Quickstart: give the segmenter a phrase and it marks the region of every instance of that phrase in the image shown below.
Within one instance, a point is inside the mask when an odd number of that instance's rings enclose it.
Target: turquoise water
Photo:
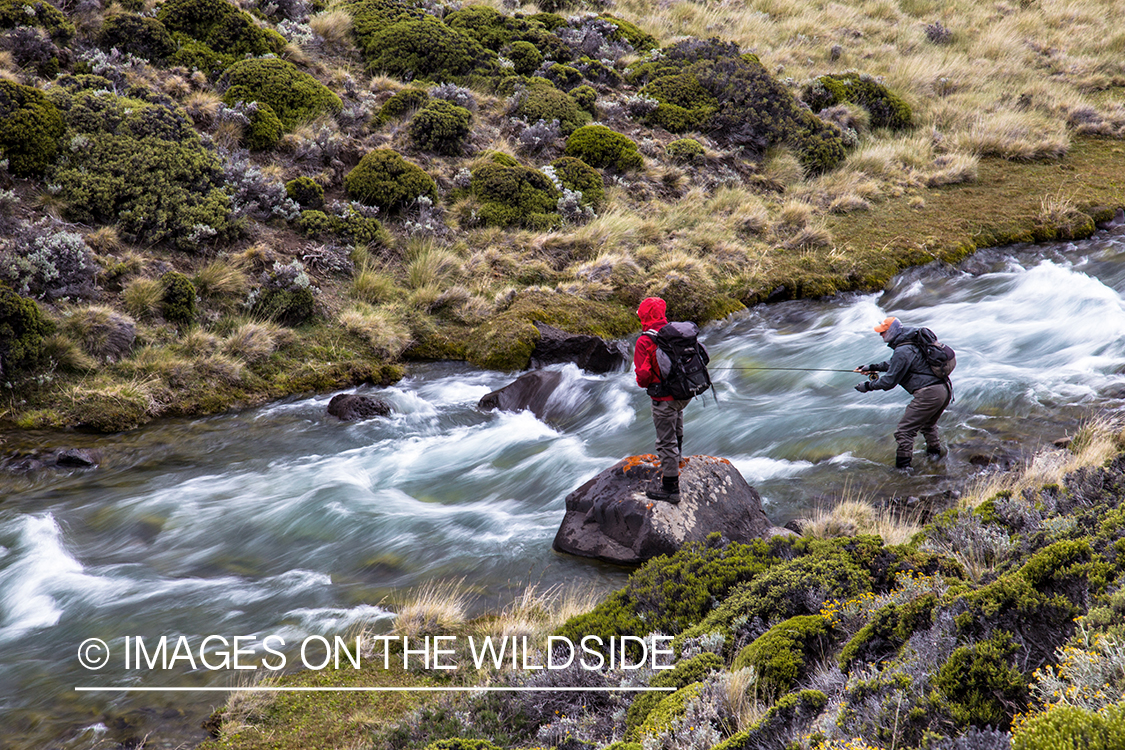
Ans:
[[[226,685],[242,675],[180,669],[167,673],[127,671],[120,659],[126,636],[185,638],[196,649],[206,635],[283,636],[290,642],[392,617],[391,596],[427,581],[465,578],[483,609],[509,600],[531,582],[611,589],[623,583],[627,570],[555,554],[550,548],[569,491],[626,455],[653,450],[648,401],[626,371],[596,377],[565,366],[560,392],[572,416],[547,424],[529,414],[479,413],[476,400],[515,377],[454,364],[411,365],[410,375],[394,387],[370,391],[396,407],[393,417],[343,425],[324,415],[331,394],[282,402],[236,415],[161,423],[124,435],[74,440],[99,447],[105,456],[101,468],[3,479],[0,525],[0,745],[84,747],[147,733],[149,746],[174,746],[202,738],[198,725],[223,695],[78,694],[75,685]],[[953,488],[977,471],[973,456],[1028,457],[1038,448],[1073,431],[1087,415],[1125,405],[1125,240],[1104,233],[1081,244],[982,251],[961,269],[924,268],[901,275],[882,293],[764,306],[705,329],[718,401],[699,399],[686,411],[685,452],[726,456],[762,494],[766,511],[778,525],[848,491],[883,500]],[[750,370],[755,367],[850,368],[890,356],[871,326],[887,315],[932,328],[957,350],[956,399],[941,422],[952,452],[941,465],[917,456],[914,477],[894,474],[891,432],[909,398],[904,392],[857,394],[855,373]],[[79,643],[101,637],[117,657],[93,673],[77,663]]]

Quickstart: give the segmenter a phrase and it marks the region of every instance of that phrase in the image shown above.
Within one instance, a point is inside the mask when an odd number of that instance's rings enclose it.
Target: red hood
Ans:
[[[667,324],[666,315],[666,304],[663,299],[655,297],[650,297],[643,300],[640,304],[637,313],[641,321],[643,330],[658,330]]]

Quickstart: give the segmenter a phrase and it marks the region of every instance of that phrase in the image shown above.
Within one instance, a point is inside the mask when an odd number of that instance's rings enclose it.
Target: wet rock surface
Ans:
[[[327,413],[343,421],[353,421],[381,416],[388,416],[391,412],[391,406],[383,401],[359,394],[338,394],[331,399],[327,408]]]
[[[628,353],[623,342],[608,342],[596,336],[583,334],[573,334],[540,322],[534,322],[541,336],[531,355],[530,364],[532,368],[540,368],[548,365],[572,362],[582,369],[595,374],[601,374],[623,369],[628,361]]]
[[[774,528],[762,509],[760,495],[727,460],[708,456],[690,456],[681,462],[680,475],[681,501],[677,504],[651,500],[643,493],[661,483],[659,461],[653,454],[626,458],[583,484],[566,498],[566,512],[553,544],[556,551],[625,564],[639,563],[659,555],[673,553],[688,542],[705,540],[710,533],[719,532],[728,540],[742,542],[770,536]]]
[[[542,420],[554,415],[557,410],[552,408],[551,397],[562,382],[562,374],[556,371],[532,371],[521,376],[508,385],[487,394],[478,401],[478,408],[487,411],[494,410],[515,412],[529,410]]]

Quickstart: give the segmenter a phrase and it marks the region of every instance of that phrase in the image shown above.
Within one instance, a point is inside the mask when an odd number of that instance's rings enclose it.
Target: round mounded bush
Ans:
[[[451,81],[460,79],[479,67],[487,68],[490,61],[495,66],[495,56],[467,34],[449,27],[434,17],[428,15],[422,18],[402,20],[371,35],[364,49],[369,68],[406,80],[420,80]]]
[[[556,63],[547,70],[545,77],[561,90],[568,91],[578,86],[582,81],[582,76],[581,72],[572,66]]]
[[[161,278],[163,293],[161,304],[162,315],[167,322],[182,326],[189,325],[194,321],[196,310],[196,290],[194,285],[186,275],[173,271],[164,274]]]
[[[0,150],[9,163],[9,169],[15,176],[24,177],[42,174],[54,160],[65,128],[63,119],[55,105],[38,89],[0,79]]]
[[[340,98],[313,77],[297,69],[292,63],[276,58],[242,60],[229,68],[224,75],[224,81],[229,87],[242,86],[254,101],[270,105],[286,130],[292,130],[300,121],[313,119],[325,113],[340,111],[342,104]]]
[[[183,34],[197,41],[228,60],[234,60],[249,55],[255,56],[280,53],[287,41],[275,30],[262,28],[255,24],[251,16],[225,0],[168,0],[160,6],[157,17],[170,32]]]
[[[414,115],[408,127],[408,133],[412,143],[418,148],[450,156],[460,154],[471,131],[472,116],[469,110],[442,99],[432,99]]]
[[[0,377],[10,378],[13,373],[32,370],[41,357],[43,339],[54,331],[54,324],[47,318],[34,300],[19,295],[4,285],[0,283]]]
[[[857,73],[848,73],[840,75],[826,75],[818,77],[803,90],[802,98],[815,113],[843,102],[850,102],[862,106],[870,113],[872,126],[894,129],[904,129],[912,126],[912,114],[910,106],[871,76]]]
[[[617,27],[616,32],[611,38],[626,40],[636,52],[641,53],[657,48],[658,44],[655,38],[648,34],[632,23],[603,12],[599,17],[612,23]]]
[[[283,124],[272,108],[267,103],[257,102],[250,117],[250,122],[243,134],[242,142],[250,151],[262,151],[271,148],[279,142],[284,132]]]
[[[596,110],[597,92],[590,86],[584,85],[576,88],[568,93],[573,98],[580,108],[588,113],[593,117],[596,116]]]
[[[697,78],[688,72],[675,75],[665,76],[652,81],[642,89],[642,94],[655,98],[660,103],[647,119],[671,132],[682,132],[690,130],[698,130],[718,108],[718,100],[705,90]]]
[[[392,149],[377,149],[366,154],[360,162],[344,179],[345,188],[349,196],[367,205],[375,206],[389,213],[397,210],[424,195],[433,201],[437,201],[437,186],[433,179],[418,166],[407,161]]]
[[[130,13],[117,13],[106,18],[98,35],[98,44],[104,49],[115,49],[153,61],[162,61],[173,55],[176,51],[177,47],[171,35],[163,23],[157,19]]]
[[[542,54],[531,42],[521,41],[513,42],[506,57],[513,62],[515,72],[521,75],[530,75],[539,68],[544,59]]]
[[[704,147],[697,141],[691,138],[683,138],[671,142],[664,148],[668,157],[678,162],[689,162],[701,158],[705,153]]]
[[[380,116],[385,119],[401,117],[422,107],[429,101],[429,95],[424,89],[410,87],[402,90],[393,95],[380,109]]]
[[[518,164],[511,164],[509,159],[497,159],[477,167],[471,174],[469,192],[479,200],[478,220],[485,225],[504,227],[515,225],[542,230],[557,224],[560,218],[556,208],[560,194],[548,177],[540,171]]]
[[[58,43],[66,45],[74,34],[75,28],[67,19],[66,15],[52,4],[38,0],[0,0],[0,30],[20,26],[35,26],[43,29]]]
[[[589,114],[581,109],[573,97],[555,87],[544,79],[532,79],[532,83],[522,93],[523,98],[512,114],[532,123],[542,120],[548,122],[558,120],[562,134],[567,135],[591,120]]]
[[[307,176],[300,176],[286,183],[287,196],[296,202],[304,209],[320,210],[324,204],[324,191],[322,186]]]
[[[602,176],[598,171],[583,161],[574,157],[564,156],[557,159],[551,164],[560,183],[568,189],[580,191],[583,197],[582,203],[586,205],[599,206],[604,200],[604,184]]]
[[[634,142],[625,135],[618,133],[603,125],[586,125],[576,130],[568,137],[565,149],[566,155],[578,158],[592,166],[600,168],[611,168],[621,172],[643,168],[643,158]]]

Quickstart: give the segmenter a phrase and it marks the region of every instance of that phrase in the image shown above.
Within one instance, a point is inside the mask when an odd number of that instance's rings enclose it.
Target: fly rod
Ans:
[[[708,370],[755,370],[778,371],[795,371],[818,372],[835,372],[856,373],[859,371],[853,370],[838,369],[816,368],[784,367],[744,366],[709,366]]]

